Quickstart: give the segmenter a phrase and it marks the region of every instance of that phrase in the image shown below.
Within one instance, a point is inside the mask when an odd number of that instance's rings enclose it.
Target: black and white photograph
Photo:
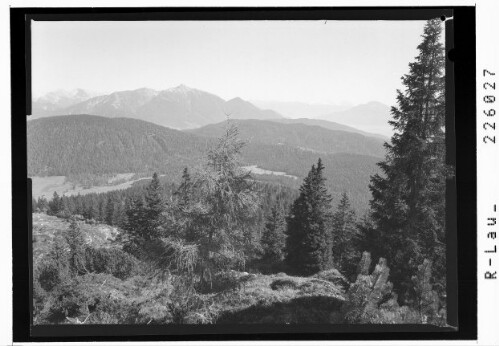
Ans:
[[[446,161],[445,17],[426,20],[400,21],[379,20],[351,21],[320,20],[212,21],[31,21],[31,113],[27,118],[28,175],[32,182],[32,320],[34,325],[75,324],[409,324],[448,326],[447,317],[447,283],[446,232],[456,231],[446,228],[446,182],[453,178],[455,168]]]

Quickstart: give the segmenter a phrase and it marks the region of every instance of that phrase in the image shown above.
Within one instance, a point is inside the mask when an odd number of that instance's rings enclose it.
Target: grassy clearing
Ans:
[[[127,174],[119,174],[110,178],[107,183],[113,185],[106,185],[86,187],[78,183],[69,182],[66,176],[32,177],[32,196],[36,199],[43,196],[48,199],[52,198],[54,192],[61,196],[64,195],[68,196],[89,194],[94,193],[105,193],[117,190],[124,190],[130,187],[137,182],[144,180],[150,180],[150,177],[144,177],[135,179],[131,179],[137,175],[133,173]]]
[[[228,294],[223,294],[213,307],[217,310],[217,323],[278,323],[282,324],[299,323],[338,323],[341,319],[340,309],[345,299],[343,288],[328,281],[314,278],[288,276],[284,274],[276,275],[257,275],[252,279],[242,284],[239,289]]]

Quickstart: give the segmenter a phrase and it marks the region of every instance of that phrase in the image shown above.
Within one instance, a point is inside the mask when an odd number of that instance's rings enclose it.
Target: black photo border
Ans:
[[[476,215],[476,140],[475,7],[451,6],[447,7],[339,7],[249,8],[117,8],[10,8],[11,45],[12,163],[13,299],[13,340],[17,342],[82,341],[242,340],[474,340],[477,336]],[[458,232],[448,232],[447,246],[448,319],[453,328],[444,328],[427,325],[193,325],[170,326],[118,325],[68,325],[32,326],[31,321],[31,263],[32,259],[31,226],[31,181],[27,177],[26,114],[31,114],[31,61],[30,20],[96,21],[105,20],[137,21],[146,20],[422,20],[442,16],[453,17],[446,23],[447,63],[446,67],[447,131],[447,162],[456,166],[456,175],[447,184],[447,228]]]

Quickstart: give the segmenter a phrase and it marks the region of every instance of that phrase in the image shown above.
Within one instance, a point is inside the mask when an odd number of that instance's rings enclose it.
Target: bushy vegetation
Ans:
[[[350,287],[347,293],[347,299],[342,309],[346,323],[393,324],[420,324],[430,323],[442,326],[446,325],[445,316],[445,309],[440,309],[438,294],[433,290],[428,281],[431,276],[431,265],[426,259],[419,269],[415,286],[418,287],[418,304],[404,305],[399,305],[398,296],[393,289],[393,284],[388,280],[390,271],[384,258],[380,258],[372,273],[368,274],[371,263],[370,253],[365,252],[359,266],[359,273],[356,280]]]

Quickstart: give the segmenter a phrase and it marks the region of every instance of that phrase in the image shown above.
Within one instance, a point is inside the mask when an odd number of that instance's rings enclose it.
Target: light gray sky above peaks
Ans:
[[[374,100],[390,105],[395,103],[396,89],[401,87],[400,77],[408,71],[408,64],[415,59],[425,21],[237,21],[185,22],[150,21],[146,22],[32,22],[32,82],[34,96],[39,96],[53,90],[79,88],[109,92],[147,87],[160,90],[182,84],[210,92],[227,99],[238,96],[247,99],[295,101],[314,103],[363,103]]]

